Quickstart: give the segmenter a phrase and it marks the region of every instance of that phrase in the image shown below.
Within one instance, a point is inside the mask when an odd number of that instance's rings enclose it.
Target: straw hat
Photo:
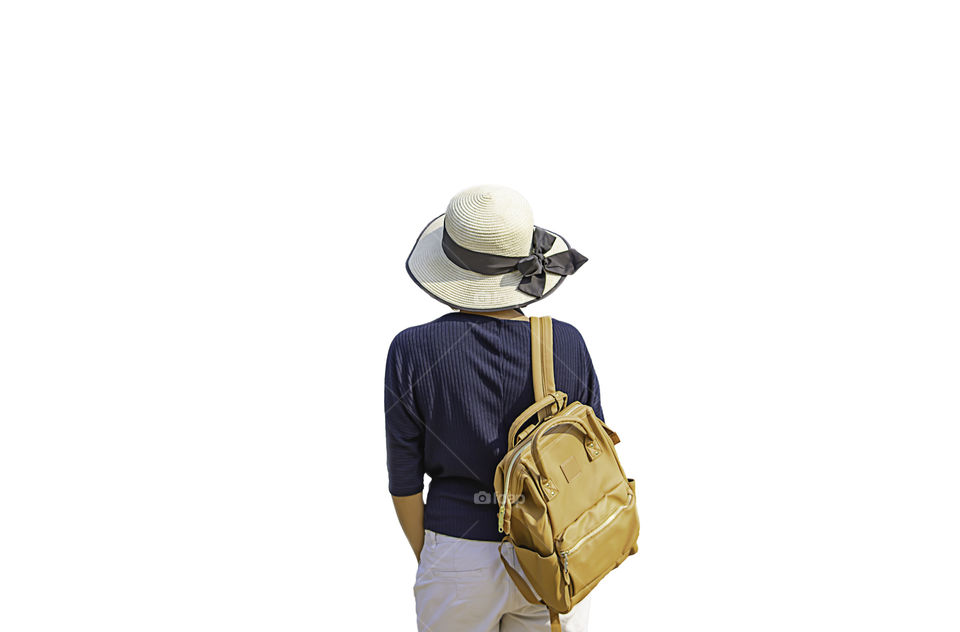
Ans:
[[[462,191],[450,201],[446,213],[432,220],[421,233],[406,262],[407,271],[418,286],[436,299],[454,308],[475,311],[493,311],[525,306],[546,296],[556,289],[567,275],[573,273],[588,259],[568,246],[567,242],[557,234],[534,225],[530,204],[517,191],[501,186],[484,185]]]

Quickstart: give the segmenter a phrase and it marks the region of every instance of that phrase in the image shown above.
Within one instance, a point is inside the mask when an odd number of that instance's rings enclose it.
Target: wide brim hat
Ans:
[[[419,236],[406,262],[406,269],[416,284],[432,297],[453,308],[481,312],[523,307],[548,296],[587,259],[558,234],[535,225],[530,204],[518,192],[502,186],[484,185],[462,191],[451,200],[445,212],[428,223]]]

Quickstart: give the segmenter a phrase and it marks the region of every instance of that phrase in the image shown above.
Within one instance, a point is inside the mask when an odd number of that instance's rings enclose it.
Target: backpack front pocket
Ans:
[[[639,530],[639,522],[635,506],[635,496],[632,487],[625,485],[611,493],[566,528],[557,545],[565,580],[570,584],[572,595],[589,590],[604,576],[619,565],[629,554],[636,541]],[[622,494],[626,494],[622,501],[618,501]]]

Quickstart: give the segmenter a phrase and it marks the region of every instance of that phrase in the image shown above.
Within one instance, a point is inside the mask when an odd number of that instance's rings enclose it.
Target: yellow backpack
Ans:
[[[530,317],[534,393],[536,401],[513,422],[508,433],[508,451],[497,467],[494,484],[499,504],[499,528],[505,536],[500,546],[502,563],[527,601],[548,606],[552,632],[560,631],[558,614],[570,612],[607,574],[636,552],[639,529],[634,480],[626,477],[614,447],[620,439],[588,406],[579,402],[567,403],[567,395],[556,390],[554,378],[552,320],[548,317]],[[536,594],[502,555],[503,541],[513,543],[519,563]],[[536,413],[536,422],[526,425]]]

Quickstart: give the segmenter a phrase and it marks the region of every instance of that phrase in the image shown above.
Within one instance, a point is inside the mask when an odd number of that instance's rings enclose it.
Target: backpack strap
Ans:
[[[503,566],[514,583],[525,599],[531,604],[536,605],[545,604],[534,592],[520,573],[512,567],[502,552],[503,544],[509,541],[505,536],[498,547],[500,556]]]
[[[524,598],[530,603],[534,605],[546,605],[534,592],[519,572],[511,566],[502,552],[503,544],[509,540],[506,538],[499,544],[499,554],[504,567],[510,577]],[[547,605],[550,619],[550,628],[551,632],[561,632],[559,613]]]
[[[550,628],[551,632],[562,632],[560,626],[559,613],[553,609],[548,607],[548,609],[550,620]]]
[[[553,336],[552,319],[547,315],[546,317],[530,317],[531,339],[531,362],[533,378],[534,400],[539,401],[556,391],[553,356]],[[543,421],[547,416],[559,413],[559,407],[554,404],[550,408],[538,411],[538,421]]]

